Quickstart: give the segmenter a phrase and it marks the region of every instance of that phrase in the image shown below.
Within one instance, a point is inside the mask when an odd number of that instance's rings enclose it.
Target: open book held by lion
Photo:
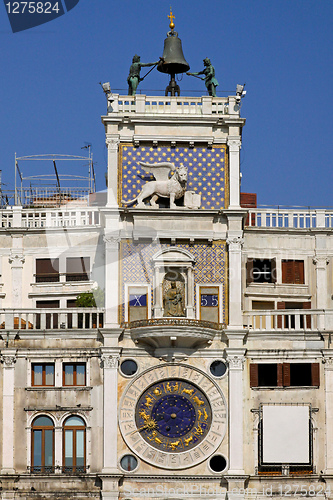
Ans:
[[[150,198],[150,207],[159,208],[159,206],[156,202],[159,197],[168,198],[170,199],[170,208],[177,208],[175,200],[184,196],[186,190],[187,180],[187,167],[181,164],[178,168],[172,162],[164,162],[151,164],[147,163],[139,162],[141,166],[145,168],[146,172],[150,173],[154,176],[155,180],[147,182],[143,187],[139,195],[130,201],[122,200],[122,204],[131,205],[137,201],[137,208],[146,208],[144,201],[145,199]],[[174,174],[169,178],[170,171]]]

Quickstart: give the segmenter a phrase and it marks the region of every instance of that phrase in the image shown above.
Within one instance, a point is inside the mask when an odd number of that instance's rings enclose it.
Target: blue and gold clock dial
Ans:
[[[183,452],[191,449],[200,443],[206,436],[211,425],[212,417],[210,404],[204,393],[195,385],[180,379],[168,379],[152,385],[142,393],[136,406],[136,426],[144,440],[157,449],[169,452]]]

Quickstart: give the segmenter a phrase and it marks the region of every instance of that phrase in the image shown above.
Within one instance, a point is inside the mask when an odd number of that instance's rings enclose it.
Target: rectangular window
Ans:
[[[63,386],[86,386],[86,363],[63,363]]]
[[[304,261],[300,260],[282,260],[282,283],[289,284],[304,284]]]
[[[129,286],[128,289],[128,321],[130,322],[144,320],[148,319],[148,292],[147,287],[143,287]]]
[[[47,258],[45,259],[36,259],[36,283],[51,282],[59,282],[59,259],[51,259]]]
[[[246,263],[247,279],[247,284],[252,283],[276,283],[276,259],[257,259],[249,258]]]
[[[90,278],[90,257],[70,257],[66,259],[66,281],[88,281]]]
[[[311,387],[319,387],[320,383],[320,367],[319,363],[280,363],[276,364],[272,363],[259,363],[261,364],[250,363],[250,387]]]
[[[53,363],[32,363],[32,386],[54,386],[55,382],[55,367]]]
[[[204,321],[208,321],[218,323],[219,321],[219,288],[215,287],[201,286],[200,289],[200,319]]]

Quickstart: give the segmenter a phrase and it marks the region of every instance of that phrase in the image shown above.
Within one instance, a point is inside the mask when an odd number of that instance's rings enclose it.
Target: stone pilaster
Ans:
[[[325,473],[332,475],[333,473],[333,449],[332,445],[333,439],[333,355],[324,358],[325,366],[324,364],[325,372],[325,411],[326,427],[325,458]]]
[[[111,136],[107,134],[106,137],[106,143],[108,150],[108,160],[107,183],[108,191],[107,202],[107,206],[112,207],[118,207],[117,196],[117,189],[118,167],[118,160],[119,140],[119,136]]]
[[[239,136],[229,136],[227,144],[229,149],[229,174],[230,178],[229,183],[229,193],[230,195],[229,208],[239,208],[240,204],[240,157],[241,141]]]
[[[245,359],[245,349],[227,349],[227,359],[229,366],[229,469],[228,474],[233,476],[244,474],[244,465],[243,448],[244,444],[243,439],[243,413],[244,409],[243,394],[243,370]]]
[[[105,328],[115,328],[119,327],[118,320],[119,290],[119,245],[121,240],[118,233],[108,234],[104,235],[105,249],[105,324]]]
[[[12,350],[6,350],[6,354],[2,354],[1,359],[3,367],[3,411],[2,434],[2,465],[1,474],[8,474],[15,473],[14,464],[14,392],[15,382],[14,378],[15,374],[16,351]]]
[[[244,241],[240,235],[235,237],[230,237],[227,239],[229,260],[229,315],[228,328],[235,329],[242,329],[243,325],[242,308],[241,303],[242,295],[241,278],[242,248]]]
[[[119,472],[117,462],[117,447],[118,425],[118,400],[117,396],[118,392],[118,367],[120,356],[120,349],[116,348],[112,349],[103,349],[101,353],[101,365],[103,369],[104,379],[103,388],[104,392],[103,397],[103,430],[104,434],[103,457],[103,473],[110,474]]]
[[[23,254],[22,241],[22,235],[19,235],[12,238],[12,248],[11,253],[8,259],[9,263],[11,267],[12,281],[12,301],[11,308],[22,308],[22,273],[23,265],[25,262],[25,258]]]

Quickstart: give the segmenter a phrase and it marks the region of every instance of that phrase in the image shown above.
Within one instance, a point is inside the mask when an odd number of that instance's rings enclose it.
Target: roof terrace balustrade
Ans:
[[[247,227],[285,229],[333,228],[333,210],[323,209],[305,209],[261,208],[257,208],[255,209],[249,209],[249,213],[246,224]]]
[[[264,332],[268,333],[272,332],[319,331],[333,331],[333,310],[315,309],[290,309],[282,310],[278,310],[269,310],[245,311],[243,315],[244,323],[244,327],[254,332]]]
[[[26,228],[50,228],[73,227],[100,226],[100,213],[98,207],[85,208],[57,209],[48,209],[44,208],[34,209],[27,209],[20,207],[10,207],[0,211],[0,228],[7,228],[17,227]]]
[[[34,331],[79,329],[80,330],[87,330],[103,328],[104,322],[104,309],[96,308],[74,308],[60,309],[47,308],[43,309],[0,309],[0,335],[2,330],[7,331],[21,330],[25,331],[29,330]]]
[[[133,114],[156,115],[160,114],[193,115],[239,115],[240,109],[235,96],[223,97],[213,97],[209,96],[191,97],[182,96],[177,97],[147,96],[142,94],[138,94],[134,96],[121,96],[118,94],[112,94],[113,101],[108,109],[108,114]]]

